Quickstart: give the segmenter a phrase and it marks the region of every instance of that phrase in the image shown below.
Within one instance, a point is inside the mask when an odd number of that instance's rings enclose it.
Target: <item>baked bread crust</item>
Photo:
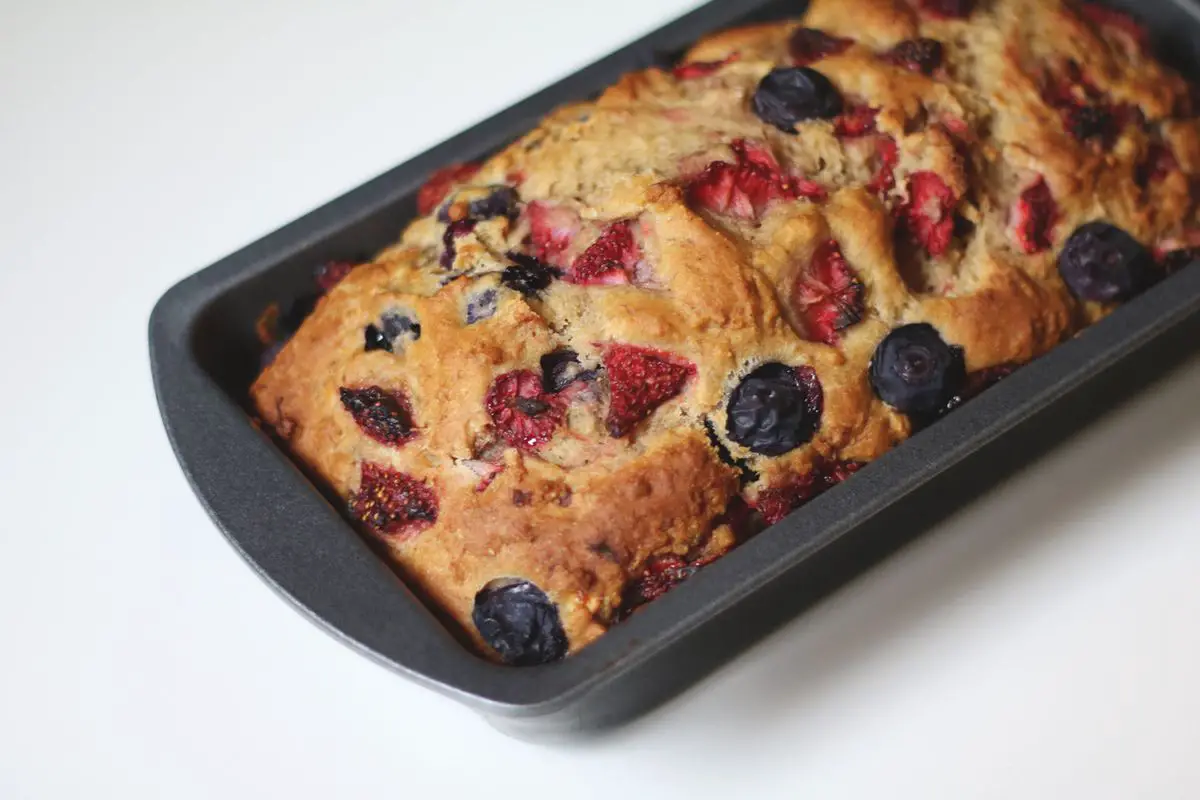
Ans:
[[[631,594],[655,563],[704,563],[815,492],[909,437],[915,424],[873,392],[868,369],[881,339],[900,325],[925,322],[962,353],[971,376],[998,375],[1043,353],[1113,307],[1076,298],[1061,278],[1056,259],[1069,234],[1086,221],[1107,220],[1157,252],[1190,246],[1195,213],[1191,184],[1200,168],[1200,141],[1188,84],[1152,59],[1127,19],[1049,0],[994,0],[978,4],[889,0],[814,0],[803,20],[731,30],[698,41],[675,72],[655,68],[627,75],[593,102],[564,106],[472,174],[465,168],[437,210],[412,222],[397,243],[335,284],[256,381],[250,392],[263,422],[285,439],[289,450],[349,502],[405,574],[484,646],[471,617],[477,592],[495,578],[532,581],[554,602],[572,652],[593,640],[629,609]],[[812,368],[824,405],[812,439],[780,455],[758,454],[728,437],[727,403],[738,381],[765,362]],[[545,441],[523,446],[489,407],[499,377],[525,371],[544,379],[543,356],[569,348],[591,374],[560,393],[537,395],[534,414],[560,415]],[[787,132],[757,117],[750,100],[767,72],[801,60],[828,78],[847,105],[840,118],[803,121]],[[830,252],[831,240],[852,272],[859,310],[829,327],[818,327],[797,287]],[[629,391],[612,373],[628,345],[635,385],[644,369],[662,369],[674,383],[614,430],[613,394]],[[373,387],[401,398],[387,408],[412,422],[389,440],[357,421],[342,393]],[[503,276],[515,253],[533,254],[562,273],[539,291],[520,292]],[[489,198],[499,186],[515,187],[520,202],[448,233],[448,221],[471,219],[470,202]],[[415,323],[381,349],[366,349],[363,332],[390,314]],[[1104,106],[1110,131],[1080,138],[1076,105]],[[906,61],[894,48],[921,38],[941,43],[938,63]],[[398,483],[364,484],[364,464],[408,476]],[[845,38],[811,61],[813,38],[802,27]],[[925,211],[929,184],[945,218],[912,222]],[[407,511],[371,516],[394,495],[406,493]],[[929,7],[968,7],[966,18],[943,17]],[[730,176],[735,188],[710,192],[706,181]],[[580,264],[600,270],[591,284]]]

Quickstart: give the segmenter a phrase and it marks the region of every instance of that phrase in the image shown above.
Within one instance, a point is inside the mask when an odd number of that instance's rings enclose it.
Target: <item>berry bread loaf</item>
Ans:
[[[525,137],[480,165],[457,165],[437,173],[419,193],[420,214],[395,245],[362,266],[332,265],[321,277],[327,291],[251,388],[261,418],[303,462],[342,496],[364,532],[384,545],[400,570],[492,657],[511,665],[548,662],[583,647],[630,612],[1113,308],[1188,259],[1195,237],[1192,180],[1200,170],[1195,100],[1185,81],[1152,59],[1146,34],[1131,18],[1103,7],[1041,0],[814,0],[802,20],[731,30],[700,41],[677,67],[631,73],[595,100],[558,109]]]

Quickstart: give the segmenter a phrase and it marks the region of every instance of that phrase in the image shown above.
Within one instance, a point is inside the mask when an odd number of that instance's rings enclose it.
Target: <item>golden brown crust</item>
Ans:
[[[1187,237],[1196,213],[1190,186],[1200,170],[1200,136],[1186,83],[1153,60],[1131,31],[1054,0],[990,0],[964,20],[934,19],[903,0],[815,0],[803,20],[725,31],[695,44],[686,62],[725,62],[691,76],[655,69],[628,75],[594,102],[565,106],[483,166],[456,198],[484,197],[490,185],[515,185],[522,203],[520,215],[485,220],[457,239],[450,269],[441,266],[447,227],[434,214],[414,221],[397,244],[335,286],[251,389],[262,420],[286,439],[290,450],[347,499],[359,491],[363,463],[379,464],[424,482],[437,496],[437,520],[414,535],[382,537],[401,568],[470,632],[473,597],[492,578],[521,577],[536,583],[557,603],[573,651],[599,636],[614,618],[628,585],[655,555],[716,555],[733,544],[737,504],[814,473],[820,464],[869,461],[911,433],[910,421],[875,397],[866,374],[875,347],[891,328],[926,321],[964,352],[969,371],[1023,363],[1055,346],[1109,307],[1074,300],[1057,272],[1056,256],[1067,235],[1084,221],[1107,219],[1149,246]],[[662,403],[627,436],[608,434],[606,377],[570,401],[564,423],[546,445],[524,450],[505,445],[484,403],[496,377],[519,370],[538,372],[542,355],[568,347],[594,368],[613,344],[651,348],[695,367],[684,391]],[[772,361],[813,368],[823,388],[824,410],[812,441],[776,458],[757,455],[722,436],[722,445],[757,476],[744,486],[711,443],[704,425],[723,432],[729,391],[753,366]],[[771,67],[790,63],[788,39],[799,26],[854,40],[814,64],[852,105],[875,108],[873,129],[850,135],[826,120],[801,123],[793,134],[763,123],[748,107],[754,88]],[[561,211],[570,229],[559,266],[570,264],[614,222],[626,220],[640,254],[639,273],[626,285],[582,285],[563,280],[528,298],[500,284],[512,250],[528,251],[535,207]],[[738,162],[740,141],[769,155],[792,180],[809,179],[824,188],[824,196],[777,198],[749,215],[725,213],[696,202],[687,189],[709,164]],[[864,288],[864,317],[827,344],[816,340],[792,297],[820,247],[832,239]],[[942,253],[925,252],[896,233],[910,204],[914,174],[933,173],[954,197],[955,235]],[[411,404],[416,436],[396,447],[365,436],[339,398],[342,387],[400,390]],[[1119,122],[1109,142],[1075,137],[1063,98],[1072,92],[1102,97]],[[1027,247],[1018,219],[1023,193],[1043,183],[1056,209],[1045,247]],[[420,337],[387,351],[364,352],[363,329],[397,308],[421,323]],[[897,44],[920,37],[941,41],[945,61],[927,76],[884,57]],[[495,315],[468,325],[463,309],[488,289],[496,294]],[[881,160],[894,141],[893,181],[880,184]]]

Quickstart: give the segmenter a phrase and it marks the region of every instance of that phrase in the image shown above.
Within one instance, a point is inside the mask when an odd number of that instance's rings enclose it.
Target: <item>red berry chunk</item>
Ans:
[[[1052,231],[1058,215],[1057,206],[1044,179],[1040,175],[1037,181],[1022,191],[1013,209],[1012,216],[1013,230],[1020,248],[1027,254],[1039,253],[1050,248]]]
[[[479,165],[468,163],[448,165],[434,172],[419,190],[417,198],[418,212],[423,215],[431,213],[456,185],[463,183],[475,175],[479,169]]]
[[[1114,32],[1128,39],[1137,49],[1146,50],[1149,46],[1149,38],[1147,30],[1126,13],[1097,4],[1089,3],[1082,3],[1079,8],[1083,16],[1092,23],[1103,30]]]
[[[359,490],[351,498],[351,507],[354,515],[373,533],[402,540],[410,538],[434,523],[438,516],[438,498],[427,483],[404,473],[373,463],[363,463]]]
[[[365,388],[353,389],[344,387],[340,389],[340,399],[345,410],[351,414],[359,428],[369,437],[385,445],[400,446],[416,436],[410,402],[403,392],[397,390],[387,391],[375,385]]]
[[[1046,103],[1060,111],[1065,129],[1081,142],[1096,138],[1105,149],[1111,145],[1121,126],[1128,122],[1133,112],[1128,106],[1112,104],[1107,96],[1086,77],[1076,61],[1068,60],[1046,74],[1043,80],[1042,98]]]
[[[868,190],[882,196],[892,189],[895,184],[894,169],[899,160],[899,153],[897,144],[891,136],[878,136],[877,155],[879,165],[875,174],[867,184]]]
[[[809,473],[795,477],[760,492],[753,504],[768,525],[773,525],[813,498],[846,479],[859,470],[864,464],[860,462],[846,461],[829,461],[819,458]]]
[[[846,261],[837,242],[831,239],[820,244],[814,253],[809,269],[800,275],[793,287],[791,295],[792,307],[803,320],[806,338],[832,345],[838,342],[840,331],[861,321],[864,311],[863,297],[864,287]]]
[[[851,138],[863,136],[875,130],[875,120],[878,110],[864,105],[849,105],[845,111],[834,120],[834,131],[836,135],[846,138]]]
[[[531,202],[527,207],[531,228],[531,238],[534,257],[547,264],[558,267],[565,267],[563,260],[563,252],[569,248],[581,225],[578,215],[569,208],[538,202]]]
[[[736,165],[721,161],[712,162],[688,184],[688,198],[693,205],[713,212],[748,219],[756,219],[773,200],[801,198],[822,199],[827,195],[822,186],[805,179],[793,179],[784,175],[776,159],[766,148],[738,139],[731,143],[737,161]]]
[[[909,201],[900,211],[900,219],[918,243],[922,245],[931,256],[943,255],[948,248],[953,234],[954,222],[953,208],[958,201],[953,192],[939,176],[929,171],[920,171],[912,174],[909,179]]]
[[[668,353],[629,345],[613,345],[605,351],[603,360],[609,383],[611,396],[606,425],[611,436],[618,439],[630,432],[636,424],[650,416],[655,409],[681,392],[688,380],[696,374],[695,366]]]
[[[497,431],[504,440],[514,447],[529,451],[535,451],[551,439],[564,418],[564,402],[558,395],[544,393],[541,376],[531,370],[518,370],[501,375],[495,379],[485,399],[485,407]]]
[[[958,18],[960,19],[968,17],[973,9],[974,0],[918,0],[918,4],[922,10],[932,17],[950,19]]]
[[[1150,143],[1145,160],[1138,165],[1136,176],[1138,184],[1144,187],[1149,184],[1163,180],[1172,172],[1179,168],[1178,162],[1170,148],[1164,144],[1158,142]]]
[[[321,266],[317,271],[316,280],[322,292],[328,292],[344,279],[351,272],[355,265],[353,262],[339,261],[332,261]]]
[[[677,80],[686,80],[705,77],[714,73],[727,64],[737,60],[739,56],[735,53],[722,60],[716,61],[692,62],[680,64],[673,68],[672,73]]]
[[[566,281],[584,285],[608,285],[628,283],[641,256],[640,250],[632,234],[632,223],[627,220],[614,223],[606,228],[599,238],[594,242],[575,260],[565,276]]]
[[[943,45],[938,40],[927,38],[918,38],[901,42],[882,56],[884,60],[913,72],[930,75],[941,65],[944,55]]]
[[[828,56],[839,54],[844,51],[853,43],[853,39],[831,36],[817,29],[800,27],[796,29],[789,39],[789,52],[796,66],[805,66]]]

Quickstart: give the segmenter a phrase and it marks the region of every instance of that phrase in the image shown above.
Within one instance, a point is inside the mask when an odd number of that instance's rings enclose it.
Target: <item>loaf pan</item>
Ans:
[[[483,159],[533,127],[540,117],[562,103],[593,96],[627,71],[672,63],[693,40],[728,26],[799,16],[802,3],[716,0],[182,281],[159,299],[148,328],[154,383],[166,431],[186,476],[218,528],[267,583],[325,630],[385,666],[479,710],[498,728],[523,738],[555,737],[610,728],[660,703],[916,535],[1180,360],[1200,338],[1200,267],[1191,265],[916,436],[657,600],[578,653],[559,663],[527,668],[498,666],[468,650],[374,552],[342,514],[344,504],[324,493],[255,423],[246,392],[260,365],[255,321],[267,304],[296,297],[310,287],[314,265],[375,252],[394,241],[406,221],[416,216],[416,191],[429,172],[448,163]],[[1152,31],[1158,55],[1191,78],[1200,75],[1200,14],[1190,0],[1112,3],[1135,13]]]

